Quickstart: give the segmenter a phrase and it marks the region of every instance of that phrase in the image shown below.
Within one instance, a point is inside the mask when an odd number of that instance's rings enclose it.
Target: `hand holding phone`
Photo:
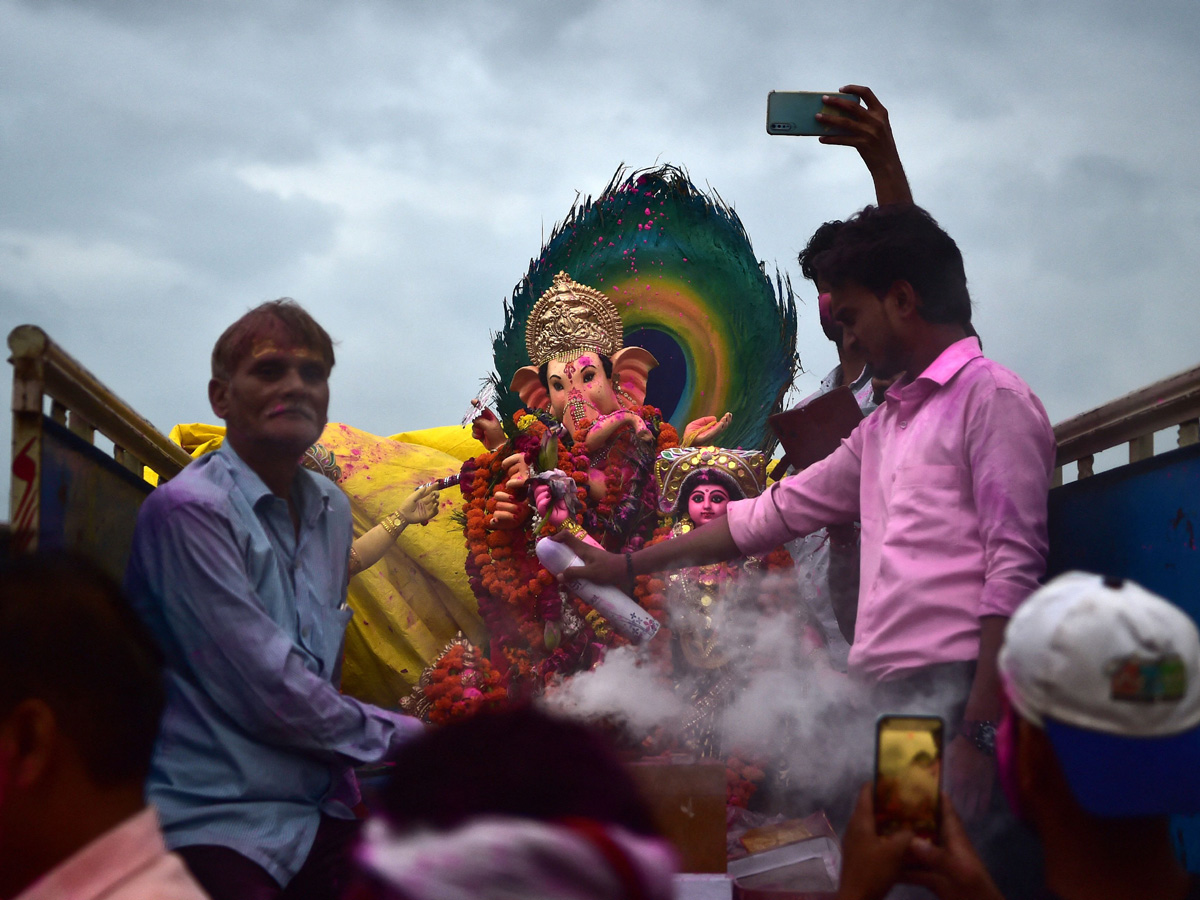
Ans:
[[[913,203],[912,194],[900,160],[891,128],[887,110],[869,87],[849,83],[839,92],[771,92],[768,97],[767,132],[776,135],[817,135],[820,143],[853,147],[858,151],[871,174],[875,185],[877,202],[881,205],[892,203]]]
[[[916,836],[935,842],[939,840],[941,816],[941,778],[944,724],[938,716],[883,715],[877,721],[876,754],[874,785],[874,814],[877,834],[886,835],[907,828]]]
[[[826,98],[838,98],[850,104],[859,104],[858,97],[849,93],[827,92],[790,92],[772,91],[768,93],[767,114],[767,133],[775,135],[819,136],[851,133],[843,129],[817,120],[817,114],[838,115],[840,110],[826,102]]]

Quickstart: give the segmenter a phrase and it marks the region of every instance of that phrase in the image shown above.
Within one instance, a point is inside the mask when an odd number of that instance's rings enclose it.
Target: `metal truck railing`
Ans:
[[[189,456],[105,386],[95,376],[52,341],[41,328],[25,324],[11,331],[8,340],[14,372],[10,525],[17,550],[65,546],[87,551],[118,576],[123,569],[138,505],[151,488],[142,475],[147,468],[166,481],[190,462]],[[94,444],[97,432],[114,444],[111,457]]]
[[[1105,450],[1128,443],[1130,464],[1154,456],[1154,434],[1170,428],[1177,428],[1177,447],[1185,447],[1200,441],[1200,365],[1132,392],[1108,403],[1059,423],[1054,429],[1058,445],[1054,486],[1063,484],[1063,467],[1076,462],[1078,480],[1093,476],[1094,456]]]

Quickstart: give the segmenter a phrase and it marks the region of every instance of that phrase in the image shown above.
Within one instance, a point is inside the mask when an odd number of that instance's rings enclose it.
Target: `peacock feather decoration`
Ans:
[[[733,414],[732,423],[719,440],[720,446],[773,450],[774,439],[766,423],[767,416],[778,411],[799,367],[796,345],[797,314],[790,280],[776,271],[773,281],[755,255],[738,215],[715,194],[696,189],[682,169],[669,165],[630,172],[621,166],[599,197],[577,200],[563,222],[558,225],[505,305],[505,324],[494,340],[496,405],[506,421],[521,407],[520,398],[508,387],[515,371],[529,363],[524,330],[531,308],[561,270],[582,283],[605,292],[621,314],[625,344],[644,347],[657,358],[660,366],[650,374],[646,399],[682,432],[685,423],[705,415]]]

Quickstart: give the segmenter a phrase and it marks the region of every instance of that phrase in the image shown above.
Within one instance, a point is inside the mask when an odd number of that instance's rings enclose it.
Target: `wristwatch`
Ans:
[[[982,753],[988,756],[995,756],[996,734],[996,723],[987,721],[964,721],[960,727],[960,734],[970,742]]]

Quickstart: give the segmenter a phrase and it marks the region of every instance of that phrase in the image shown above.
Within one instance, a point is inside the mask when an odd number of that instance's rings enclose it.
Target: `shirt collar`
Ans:
[[[298,507],[302,521],[310,525],[322,511],[328,507],[329,499],[325,477],[317,475],[301,466],[297,472],[292,485],[293,495]],[[234,483],[247,499],[253,509],[265,498],[275,496],[258,474],[239,456],[230,442],[225,440],[216,452],[222,455],[229,466]],[[333,487],[331,482],[327,487]]]
[[[924,384],[920,391],[927,391],[944,386],[965,366],[974,359],[982,357],[982,353],[978,339],[974,336],[968,336],[946,347],[939,355],[921,374],[911,381],[898,381],[888,389],[886,397],[897,400],[902,394],[910,393],[909,388]]]
[[[215,452],[221,456],[228,465],[235,485],[247,499],[252,507],[256,507],[259,502],[266,496],[273,496],[272,492],[261,478],[237,453],[229,441],[225,440]]]

